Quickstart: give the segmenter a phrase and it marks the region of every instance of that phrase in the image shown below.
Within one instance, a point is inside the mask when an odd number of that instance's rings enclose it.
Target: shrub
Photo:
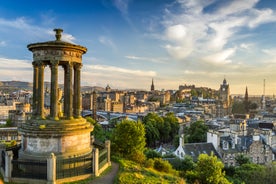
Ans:
[[[126,157],[133,161],[140,164],[144,163],[146,159],[145,155],[141,152],[134,152],[136,153],[132,153],[128,156]]]
[[[161,154],[151,149],[147,149],[145,152],[145,154],[148,159],[153,158],[161,158]]]
[[[154,166],[154,160],[153,159],[149,159],[145,162],[144,166],[147,168],[153,168]]]
[[[154,161],[154,169],[161,172],[168,172],[168,173],[172,171],[172,167],[170,163],[168,161],[164,160],[163,160],[160,158],[155,158]]]

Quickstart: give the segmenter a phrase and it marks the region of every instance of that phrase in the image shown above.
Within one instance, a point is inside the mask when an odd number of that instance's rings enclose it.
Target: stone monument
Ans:
[[[33,54],[33,95],[32,118],[18,129],[22,136],[21,148],[19,152],[19,159],[38,160],[44,160],[53,153],[57,158],[65,158],[83,156],[91,154],[92,149],[92,145],[90,137],[90,132],[94,129],[85,119],[81,117],[81,77],[82,55],[86,53],[87,48],[77,45],[62,41],[61,38],[62,29],[54,29],[56,40],[46,42],[29,44],[27,47]],[[44,102],[44,68],[49,66],[51,70],[50,106],[50,114],[45,117]],[[62,112],[60,112],[60,106],[59,102],[60,98],[60,94],[58,84],[58,69],[60,65],[64,71],[64,99]]]

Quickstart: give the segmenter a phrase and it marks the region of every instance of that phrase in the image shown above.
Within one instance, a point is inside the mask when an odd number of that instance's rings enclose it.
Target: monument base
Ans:
[[[19,152],[19,159],[28,159],[43,160],[49,157],[52,152],[59,158],[67,158],[85,155],[91,153],[92,149],[92,145],[90,136],[90,132],[93,130],[93,126],[89,123],[83,117],[78,119],[66,120],[37,120],[33,119],[22,125],[19,129],[22,137],[21,144],[21,148]]]

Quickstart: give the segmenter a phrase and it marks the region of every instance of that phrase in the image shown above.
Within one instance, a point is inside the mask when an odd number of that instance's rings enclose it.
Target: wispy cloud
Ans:
[[[0,46],[6,46],[6,42],[4,41],[0,41]]]
[[[113,0],[113,2],[115,6],[123,15],[127,15],[128,13],[128,6],[129,0]]]
[[[205,61],[216,64],[225,64],[233,62],[229,59],[235,52],[236,50],[235,48],[231,48],[229,49],[223,50],[223,51],[212,54],[205,57],[202,59]]]
[[[130,13],[128,13],[128,9],[129,3],[132,1],[130,0],[113,0],[113,3],[115,7],[119,10],[122,16],[129,25],[134,29],[135,29],[135,25],[132,22],[128,14]]]
[[[14,80],[31,81],[32,79],[32,65],[30,61],[24,60],[12,59],[4,58],[0,58],[0,73],[5,74],[1,76],[1,80]]]
[[[100,36],[99,38],[99,42],[104,45],[109,47],[113,49],[113,50],[116,49],[116,46],[111,39],[106,37],[107,36]]]
[[[128,55],[130,56],[126,56],[124,57],[131,60],[135,60],[146,61],[156,63],[165,63],[169,60],[166,58],[156,58],[142,57],[134,56]]]
[[[129,74],[135,76],[148,76],[152,77],[156,76],[156,73],[153,71],[136,70],[132,70],[130,69],[117,67],[113,66],[101,65],[91,65],[86,67],[88,67],[88,68],[92,70],[96,70],[97,72],[97,70],[106,72],[114,74],[119,73]]]

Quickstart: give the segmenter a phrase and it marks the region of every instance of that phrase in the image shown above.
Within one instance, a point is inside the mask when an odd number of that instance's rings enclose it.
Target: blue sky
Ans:
[[[211,0],[85,0],[78,1],[68,0],[51,1],[23,0],[0,1],[0,80],[11,80],[32,81],[32,55],[26,46],[31,43],[54,40],[53,28],[62,28],[64,31],[62,40],[78,44],[87,47],[88,51],[83,57],[82,80],[82,85],[99,86],[104,87],[108,84],[113,88],[123,89],[128,88],[144,89],[149,90],[153,77],[156,89],[178,89],[178,85],[191,84],[218,89],[225,77],[230,86],[231,94],[244,94],[247,85],[249,94],[263,94],[263,80],[266,80],[265,94],[269,95],[276,94],[276,2],[268,0],[237,0],[233,1]],[[46,72],[46,80],[49,80],[49,68]]]

